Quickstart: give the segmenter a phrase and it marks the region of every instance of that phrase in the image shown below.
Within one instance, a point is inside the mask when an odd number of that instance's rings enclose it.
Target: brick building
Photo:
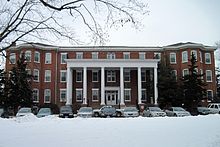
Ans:
[[[196,55],[198,68],[198,72],[205,73],[204,78],[205,82],[207,82],[207,97],[212,98],[216,93],[214,51],[217,47],[205,46],[201,44],[189,43],[182,43],[161,47],[140,47],[118,46],[76,46],[78,47],[72,46],[68,47],[47,45],[36,43],[16,45],[7,50],[7,54],[9,57],[6,61],[6,71],[10,71],[11,68],[15,63],[21,53],[25,53],[28,64],[28,72],[34,76],[33,81],[33,99],[36,104],[52,103],[60,106],[66,104],[72,105],[75,110],[83,105],[92,106],[93,108],[97,108],[103,105],[127,106],[141,104],[157,104],[158,93],[157,86],[157,64],[162,59],[166,59],[174,69],[173,72],[176,75],[177,79],[180,78],[189,72],[188,67],[190,56],[192,52]]]

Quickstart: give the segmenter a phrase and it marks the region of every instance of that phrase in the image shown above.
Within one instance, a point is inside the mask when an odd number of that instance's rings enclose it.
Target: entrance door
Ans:
[[[105,98],[106,96],[106,104],[109,105],[116,105],[116,101],[118,92],[116,91],[106,91]]]

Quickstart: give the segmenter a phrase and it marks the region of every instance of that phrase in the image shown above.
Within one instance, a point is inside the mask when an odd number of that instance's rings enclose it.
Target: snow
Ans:
[[[50,116],[43,118],[38,118],[33,115],[26,116],[17,118],[5,119],[0,118],[0,147],[37,147],[41,146],[46,147],[89,147],[142,147],[140,146],[147,147],[220,147],[220,115],[216,114],[216,115],[201,116],[177,117],[147,118],[143,117],[133,118],[79,118],[67,119],[59,118],[56,116]]]

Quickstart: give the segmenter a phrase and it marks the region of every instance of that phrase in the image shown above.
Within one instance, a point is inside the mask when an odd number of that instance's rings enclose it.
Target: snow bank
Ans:
[[[134,147],[138,146],[149,147],[220,147],[220,128],[219,124],[220,120],[220,115],[210,115],[208,116],[196,116],[177,118],[173,117],[155,118],[145,118],[141,117],[135,118],[84,118],[62,119],[55,116],[51,116],[43,118],[37,118],[34,116],[28,116],[23,118],[5,119],[0,119],[0,128],[1,132],[0,139],[0,147],[13,147],[17,146],[28,147],[37,147],[41,146],[48,147],[68,147],[72,146],[81,147],[114,147],[118,146],[123,147]]]

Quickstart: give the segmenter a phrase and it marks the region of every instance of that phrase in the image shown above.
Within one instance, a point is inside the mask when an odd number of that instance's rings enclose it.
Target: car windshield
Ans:
[[[62,112],[72,112],[71,107],[61,107],[60,110]]]
[[[39,113],[50,113],[50,108],[41,108],[39,111]]]
[[[22,113],[31,113],[31,108],[22,108],[17,112]]]
[[[205,107],[198,107],[198,110],[205,111],[209,111],[209,109]]]
[[[179,107],[173,107],[173,110],[176,111],[185,111],[183,108]]]
[[[92,110],[92,108],[90,107],[83,107],[79,109],[79,112],[91,112]]]
[[[149,107],[149,110],[152,111],[163,111],[158,107]]]
[[[127,107],[123,110],[126,111],[137,111],[137,108],[135,107]]]

